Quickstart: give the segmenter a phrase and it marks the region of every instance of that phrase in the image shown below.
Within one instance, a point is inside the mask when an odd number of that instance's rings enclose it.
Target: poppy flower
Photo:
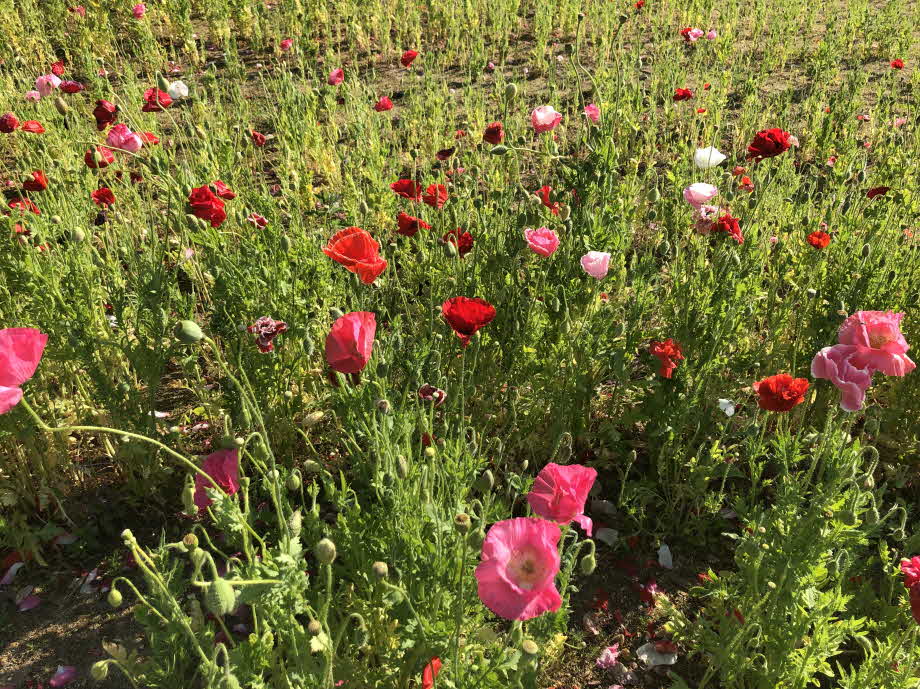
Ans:
[[[714,229],[720,231],[726,232],[728,234],[740,244],[744,244],[744,240],[738,219],[733,217],[730,213],[725,213],[716,220]]]
[[[118,111],[118,106],[106,100],[101,99],[96,101],[96,105],[93,111],[93,115],[96,121],[97,130],[102,131],[108,126],[114,123],[117,117]]]
[[[264,229],[268,223],[266,218],[257,213],[253,212],[247,216],[246,220],[258,229]]]
[[[645,5],[646,4],[645,0],[638,0],[633,4],[634,8],[638,11],[642,9]]]
[[[224,209],[224,202],[214,194],[206,184],[192,189],[189,195],[188,200],[189,205],[192,212],[197,218],[202,219],[210,223],[212,227],[218,227],[223,223],[226,218],[226,213]]]
[[[903,584],[906,588],[910,589],[920,583],[920,556],[914,556],[910,558],[903,558],[900,563],[900,570],[904,578]]]
[[[97,146],[85,152],[84,161],[87,166],[93,169],[106,167],[114,161],[114,156],[111,150],[104,146]]]
[[[172,98],[165,92],[155,88],[149,88],[144,93],[144,104],[142,108],[142,112],[157,112],[169,107],[172,103]]]
[[[293,45],[294,39],[288,38],[280,41],[279,44],[279,48],[284,52],[289,52]]]
[[[419,218],[409,215],[404,212],[400,212],[397,217],[397,222],[398,226],[397,233],[404,236],[411,237],[415,235],[419,229],[431,229],[431,226]]]
[[[890,191],[890,187],[884,186],[879,186],[871,189],[866,193],[867,198],[871,200],[878,196],[883,195]]]
[[[559,113],[551,106],[545,105],[534,109],[531,114],[531,121],[534,131],[538,134],[551,131],[559,125],[563,116]]]
[[[829,234],[823,231],[815,231],[807,236],[807,242],[813,247],[820,250],[825,248],[829,245],[831,238]]]
[[[442,209],[448,198],[448,193],[446,188],[440,184],[431,184],[425,189],[425,193],[422,195],[421,199],[425,204],[438,209]]]
[[[42,134],[46,131],[42,124],[35,120],[27,120],[21,123],[21,130],[28,133],[38,134]]]
[[[900,70],[904,68],[904,62],[902,58],[898,58],[890,61],[890,67],[893,69]]]
[[[234,495],[240,489],[238,449],[228,449],[215,452],[207,456],[201,465],[201,469],[228,495]],[[200,474],[196,473],[195,480],[194,502],[200,511],[210,506],[213,502],[207,494],[206,489],[215,490],[212,483]]]
[[[442,662],[439,657],[435,657],[424,667],[422,675],[422,689],[432,689],[435,684],[435,680],[439,673],[442,666]]]
[[[501,144],[504,139],[505,135],[502,122],[497,121],[488,125],[485,129],[482,136],[483,140],[488,143],[494,145]]]
[[[287,326],[285,322],[281,321],[276,321],[266,315],[257,319],[255,323],[247,327],[247,332],[257,335],[256,341],[259,351],[263,353],[268,353],[274,351],[274,346],[273,341],[276,336],[287,331]]]
[[[29,199],[25,197],[17,197],[10,200],[7,205],[12,210],[18,210],[21,214],[27,211],[37,215],[41,214],[40,209]]]
[[[72,7],[68,7],[68,11],[75,14],[79,15],[81,17],[85,18],[86,14],[85,6],[74,6]]]
[[[452,244],[456,247],[458,256],[462,258],[471,251],[474,245],[474,239],[469,232],[459,227],[444,234],[441,241]]]
[[[143,141],[140,135],[131,131],[125,124],[117,124],[109,130],[106,140],[107,145],[116,149],[120,149],[132,153],[136,153],[143,147]]]
[[[704,36],[705,32],[700,29],[691,27],[685,27],[679,31],[679,33],[686,43],[695,43],[700,38]]]
[[[693,183],[683,190],[683,196],[686,201],[695,208],[698,209],[718,194],[718,189],[713,185],[705,183]]]
[[[591,103],[586,105],[583,110],[584,115],[595,124],[599,123],[600,117],[600,111],[599,107],[595,104]]]
[[[830,380],[841,392],[840,407],[846,411],[853,412],[860,410],[863,406],[867,389],[871,386],[873,369],[859,367],[855,363],[866,363],[858,360],[860,348],[854,345],[839,344],[821,349],[812,360],[811,375],[816,378]]]
[[[456,149],[452,147],[453,148],[442,149],[436,152],[435,156],[437,160],[442,161],[446,160],[453,155]]]
[[[47,97],[52,93],[54,89],[58,88],[62,82],[58,76],[53,74],[46,74],[38,77],[35,82],[35,88],[40,94],[42,98]]]
[[[264,146],[267,140],[266,136],[259,132],[254,130],[250,130],[250,136],[253,143],[256,147],[260,147]]]
[[[237,195],[224,183],[219,179],[214,181],[209,185],[216,195],[223,199],[228,200],[235,199]]]
[[[139,3],[134,5],[132,9],[132,13],[135,19],[139,20],[143,18],[146,12],[146,7],[144,3]]]
[[[663,341],[654,341],[649,345],[649,353],[659,359],[660,363],[659,375],[667,379],[672,378],[673,371],[677,368],[677,362],[684,359],[680,346],[670,338]]]
[[[104,208],[113,205],[115,202],[115,196],[111,189],[105,187],[101,187],[91,193],[91,198],[95,204]]]
[[[407,50],[401,55],[400,61],[403,66],[407,68],[411,66],[412,62],[415,60],[419,53],[414,50]]]
[[[749,176],[744,175],[739,182],[738,188],[743,191],[752,192],[755,187],[752,181]]]
[[[19,120],[11,113],[4,113],[0,118],[0,133],[12,133],[19,125]]]
[[[585,504],[589,493],[597,477],[597,473],[595,469],[579,465],[561,465],[549,462],[537,475],[532,489],[527,495],[528,503],[535,514],[561,525],[567,525],[574,521],[591,537],[593,524],[591,519],[584,514]]]
[[[393,103],[388,96],[383,96],[376,102],[374,106],[374,110],[378,112],[390,111],[393,107]]]
[[[32,378],[42,357],[49,336],[33,328],[7,328],[0,331],[0,414],[5,414],[18,404],[22,397],[21,386]]]
[[[327,362],[332,370],[345,374],[356,374],[364,369],[372,354],[376,327],[375,313],[369,312],[351,312],[340,317],[333,324],[325,342],[325,354]]]
[[[771,128],[757,133],[752,141],[748,146],[748,152],[747,159],[757,162],[767,158],[775,157],[788,150],[793,143],[791,135],[787,132],[780,128]]]
[[[550,202],[550,194],[553,188],[548,185],[545,185],[533,193],[540,199],[541,203],[553,213],[553,215],[559,215],[560,210],[560,206],[558,202]]]
[[[86,89],[81,83],[75,81],[69,80],[65,80],[60,85],[60,90],[65,93],[69,94],[73,94],[78,93]]]
[[[151,132],[144,132],[139,134],[143,142],[149,145],[154,145],[159,144],[160,140],[156,135]]]
[[[379,245],[366,230],[356,227],[349,227],[335,234],[322,250],[328,256],[351,272],[356,273],[364,284],[371,284],[386,268],[388,264],[379,254]]]
[[[47,189],[48,184],[48,180],[45,174],[42,170],[36,170],[31,173],[31,179],[24,181],[22,186],[23,190],[32,192],[43,191]]]
[[[412,180],[406,179],[402,179],[390,184],[390,188],[399,196],[417,202],[421,200],[422,196],[422,188],[420,184]]]
[[[693,99],[693,94],[692,90],[685,88],[676,88],[673,97],[673,101],[678,102]]]
[[[435,407],[439,407],[446,401],[447,395],[445,391],[426,383],[419,388],[418,395],[421,400],[429,402],[433,402]]]
[[[496,312],[495,308],[485,300],[478,298],[470,298],[459,296],[446,300],[442,305],[442,315],[461,341],[463,348],[468,345],[472,336],[481,328],[488,324],[494,319]]]
[[[598,280],[604,279],[608,272],[611,255],[607,252],[590,251],[581,257],[580,264],[583,270],[590,276]]]
[[[905,314],[888,311],[858,311],[847,318],[838,330],[838,342],[842,345],[849,345],[857,347],[857,352],[853,358],[853,365],[861,369],[877,370],[886,375],[901,377],[914,370],[916,364],[905,354],[910,348],[900,329],[900,323]]]
[[[65,66],[63,61],[56,61],[51,65],[50,70],[53,75],[60,77],[65,73]]]
[[[327,79],[327,83],[332,86],[336,86],[340,84],[344,81],[344,72],[342,68],[337,68],[332,70],[329,74]]]
[[[804,396],[809,387],[809,382],[803,378],[794,378],[788,374],[777,374],[763,379],[753,384],[754,391],[759,395],[758,404],[761,409],[777,412],[786,412],[804,401]]]
[[[558,248],[560,241],[556,232],[546,227],[541,227],[537,229],[524,229],[524,235],[525,239],[530,249],[535,253],[541,256],[547,257],[553,254]]]

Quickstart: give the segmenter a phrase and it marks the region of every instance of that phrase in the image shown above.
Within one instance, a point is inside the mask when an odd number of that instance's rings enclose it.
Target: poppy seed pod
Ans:
[[[316,620],[311,620],[307,627],[308,633],[313,636],[317,636],[322,633],[322,626],[320,622]]]
[[[204,339],[204,334],[198,325],[194,322],[190,320],[183,320],[176,324],[174,331],[174,335],[181,343],[188,344],[194,344],[199,342]]]
[[[61,97],[57,97],[54,101],[54,107],[62,116],[67,114],[69,107],[66,103]]]
[[[372,572],[376,579],[381,580],[388,578],[389,573],[388,566],[386,563],[379,561],[372,564]]]
[[[337,555],[336,547],[333,541],[327,538],[323,538],[314,546],[314,554],[322,565],[331,565]]]

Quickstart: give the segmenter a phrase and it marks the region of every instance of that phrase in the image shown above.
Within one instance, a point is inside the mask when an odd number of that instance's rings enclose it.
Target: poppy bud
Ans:
[[[385,399],[381,399],[376,401],[376,407],[380,413],[385,415],[391,413],[391,406],[389,401]]]
[[[406,479],[409,474],[409,466],[405,456],[399,455],[397,458],[397,462],[396,466],[397,476],[401,479]]]
[[[108,674],[108,661],[98,661],[92,665],[90,673],[92,678],[96,681],[101,681],[107,678]]]
[[[571,208],[567,205],[560,205],[560,211],[559,216],[562,221],[565,222],[570,219],[571,215]]]
[[[61,97],[57,97],[54,101],[54,106],[57,111],[63,116],[69,111],[69,107],[66,103]]]
[[[497,144],[489,149],[490,154],[499,156],[504,155],[509,151],[508,147],[501,144]]]
[[[294,537],[299,537],[302,529],[302,519],[301,510],[297,509],[292,515],[288,521],[288,525]]]
[[[182,501],[185,515],[193,515],[197,514],[197,507],[194,500],[195,490],[194,482],[190,479],[186,484],[182,492]]]
[[[280,248],[286,253],[290,252],[292,245],[290,238],[286,235],[282,235],[280,241]]]
[[[812,299],[817,297],[817,292],[814,288],[810,288],[806,290],[807,296]]]
[[[335,559],[337,554],[336,547],[333,541],[327,538],[323,538],[314,546],[314,553],[321,564],[327,565],[331,565]]]
[[[157,72],[156,77],[157,87],[160,91],[167,92],[169,91],[170,84],[163,76],[163,75]]]
[[[459,534],[464,535],[470,531],[471,527],[471,520],[468,514],[464,513],[458,513],[454,519],[454,528]]]
[[[857,173],[857,177],[858,181],[862,183],[866,181],[867,177],[866,169],[862,169]]]
[[[205,597],[205,604],[208,611],[217,617],[222,617],[233,612],[236,606],[236,600],[232,585],[226,579],[218,578],[209,584]]]
[[[486,469],[479,477],[474,485],[475,489],[483,493],[491,491],[494,486],[494,477],[491,471]]]
[[[193,550],[197,548],[199,543],[197,536],[193,533],[188,533],[183,537],[182,542],[189,550]]]
[[[596,570],[596,559],[593,553],[589,553],[580,559],[580,569],[583,575],[590,575]]]
[[[302,482],[299,473],[291,473],[288,477],[286,481],[286,485],[287,489],[291,492],[296,492],[301,488]]]
[[[322,626],[320,622],[316,620],[311,620],[307,628],[308,632],[313,636],[317,636],[322,633]]]
[[[75,243],[81,243],[85,240],[86,236],[82,229],[76,229],[71,232],[71,241]]]
[[[372,565],[372,571],[376,579],[381,580],[386,579],[389,573],[388,570],[388,566],[386,563],[378,561]]]
[[[359,210],[360,210],[362,214],[367,214],[371,211],[365,199],[361,199],[360,203],[359,204]]]
[[[867,243],[863,245],[861,252],[862,257],[864,258],[868,258],[871,254],[871,245]]]
[[[181,320],[176,326],[174,330],[174,335],[181,343],[188,344],[194,344],[204,339],[204,335],[199,326],[194,322],[190,320]]]
[[[450,241],[442,241],[441,243],[444,254],[449,258],[455,258],[458,254],[456,244]]]
[[[318,474],[322,471],[322,467],[319,463],[314,460],[307,460],[303,466],[304,473],[308,475]]]
[[[516,98],[518,91],[516,84],[512,83],[508,83],[505,87],[504,93],[506,100],[512,100]]]
[[[107,597],[107,601],[110,606],[114,608],[119,608],[123,600],[122,594],[113,585],[109,592]]]
[[[625,14],[621,14],[620,16],[619,14],[619,21],[621,24],[625,24],[629,20],[629,16]]]
[[[536,656],[539,652],[539,648],[538,644],[531,639],[527,639],[522,642],[521,648],[525,655],[530,656]]]
[[[427,447],[424,452],[425,457],[429,459],[434,458],[436,455],[436,451],[434,447]]]
[[[652,203],[656,203],[661,200],[661,195],[659,190],[657,186],[651,188],[647,195],[648,201]]]

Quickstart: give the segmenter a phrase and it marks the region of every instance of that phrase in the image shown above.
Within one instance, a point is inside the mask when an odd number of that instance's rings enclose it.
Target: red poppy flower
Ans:
[[[398,226],[397,233],[404,236],[411,237],[415,235],[419,229],[431,229],[431,226],[419,218],[409,215],[404,212],[400,212],[397,217],[397,222]]]
[[[467,136],[467,132],[465,130],[459,129],[455,131],[454,139],[459,139]]]
[[[215,195],[207,185],[203,185],[192,189],[188,198],[188,202],[192,212],[197,218],[202,219],[210,223],[212,227],[218,227],[223,223],[226,218],[226,214],[223,201]]]
[[[496,314],[495,308],[485,300],[478,298],[470,298],[460,296],[447,299],[442,305],[442,315],[461,341],[463,348],[468,345],[472,336],[480,329],[492,321]]]
[[[744,240],[740,227],[739,221],[728,213],[723,215],[716,221],[714,229],[718,231],[722,231],[728,234],[740,244],[743,244]]]
[[[654,341],[649,345],[649,353],[659,359],[661,365],[658,373],[665,378],[670,379],[674,370],[678,367],[676,362],[684,359],[680,346],[670,338],[663,341]]]
[[[741,179],[739,183],[739,189],[746,191],[751,192],[753,191],[755,187],[752,181],[749,177],[745,175]]]
[[[27,120],[22,123],[21,128],[22,131],[35,134],[40,134],[45,133],[45,129],[41,123],[35,120]]]
[[[105,168],[114,161],[114,156],[111,150],[104,146],[97,146],[85,152],[84,161],[89,168]]]
[[[274,350],[273,340],[279,334],[287,332],[287,326],[285,322],[281,321],[276,321],[266,316],[257,319],[255,323],[247,327],[247,332],[257,335],[256,341],[259,351],[263,353],[268,353]]]
[[[732,175],[735,176],[740,176],[745,174],[746,170],[744,167],[740,166],[735,166],[732,171]]]
[[[220,180],[215,180],[209,185],[218,197],[227,200],[233,200],[237,195],[227,185]]]
[[[424,668],[422,676],[422,689],[432,689],[434,686],[436,678],[442,666],[442,662],[438,657],[434,657]]]
[[[402,55],[400,59],[401,64],[408,69],[419,53],[414,50],[406,50]]]
[[[133,184],[137,184],[143,182],[143,178],[141,174],[132,171],[130,174],[130,179]]]
[[[11,113],[4,113],[0,118],[0,133],[12,133],[19,125],[19,120]]]
[[[144,93],[144,104],[142,108],[142,112],[157,112],[169,107],[172,103],[172,99],[167,93],[155,88],[149,88]]]
[[[804,401],[804,396],[809,387],[809,382],[803,378],[793,378],[788,374],[778,374],[754,383],[753,389],[759,396],[758,404],[760,408],[770,411],[781,412],[786,412]]]
[[[371,284],[386,268],[388,264],[379,254],[379,245],[366,230],[356,227],[349,227],[333,235],[323,252],[328,256],[342,265],[351,272],[356,273],[364,284]]]
[[[7,205],[11,210],[18,210],[22,213],[29,211],[37,215],[41,214],[39,209],[30,199],[23,197],[18,197],[10,200]]]
[[[418,395],[421,400],[429,402],[433,402],[435,407],[441,406],[447,400],[447,395],[445,391],[426,383],[421,386],[418,391]]]
[[[711,89],[711,84],[707,82],[708,83],[704,83],[703,89],[708,91],[709,90]]]
[[[748,153],[747,158],[758,162],[766,158],[774,157],[788,150],[791,145],[790,134],[780,128],[771,128],[757,133],[748,147]]]
[[[878,196],[883,195],[890,191],[890,187],[884,186],[878,186],[880,187],[875,187],[869,190],[866,195],[870,200]]]
[[[114,123],[117,118],[118,110],[118,106],[108,101],[100,99],[96,101],[96,105],[93,111],[94,118],[96,119],[97,130],[102,131],[108,126]]]
[[[141,138],[147,145],[154,145],[159,144],[160,140],[156,135],[151,132],[143,132],[139,134]]]
[[[113,205],[115,202],[115,195],[108,187],[102,187],[92,192],[91,197],[94,203],[99,206],[106,207]]]
[[[60,87],[61,91],[68,94],[73,94],[78,93],[84,90],[86,88],[80,83],[75,81],[69,80],[61,82]]]
[[[378,112],[390,111],[393,107],[393,102],[386,96],[382,96],[377,102],[374,106],[374,110]]]
[[[685,88],[676,88],[673,97],[673,101],[678,102],[693,99],[693,94],[692,90]]]
[[[539,197],[543,205],[551,210],[554,215],[559,215],[560,209],[559,203],[554,203],[550,201],[550,193],[552,190],[551,186],[545,185],[534,192],[537,197]]]
[[[68,7],[68,11],[75,14],[79,15],[81,17],[85,18],[86,14],[85,6],[76,6],[74,7]]]
[[[497,121],[488,125],[485,130],[482,137],[484,141],[493,145],[501,144],[504,139],[505,135],[502,123]]]
[[[422,189],[420,184],[412,180],[406,179],[400,179],[389,186],[398,196],[409,199],[416,202],[420,201],[422,196]]]
[[[825,248],[829,245],[831,238],[829,234],[823,231],[815,231],[808,235],[807,238],[808,243],[813,247],[820,250]]]
[[[59,77],[63,76],[65,70],[64,61],[56,61],[51,65],[50,70],[52,74]]]
[[[455,148],[451,147],[453,148],[442,149],[436,152],[435,156],[437,160],[443,161],[448,159],[455,152]]]
[[[645,5],[645,0],[638,0],[634,3],[634,7],[637,11],[642,9]]]
[[[472,250],[474,243],[474,239],[469,232],[459,227],[444,234],[441,241],[452,243],[456,247],[458,255],[462,258]]]
[[[706,112],[706,108],[697,108],[696,112],[699,114],[703,114]]]
[[[261,147],[265,145],[267,139],[265,135],[255,130],[251,130],[250,135],[254,145],[257,147]]]
[[[904,62],[902,58],[898,58],[890,61],[890,67],[893,69],[900,70],[904,68]]]
[[[31,179],[24,182],[22,186],[23,190],[33,192],[46,190],[48,185],[48,180],[45,174],[42,170],[36,170],[31,173]]]
[[[421,197],[423,202],[428,205],[435,208],[440,209],[444,206],[448,198],[448,193],[445,187],[440,184],[431,184],[426,188],[425,192]]]

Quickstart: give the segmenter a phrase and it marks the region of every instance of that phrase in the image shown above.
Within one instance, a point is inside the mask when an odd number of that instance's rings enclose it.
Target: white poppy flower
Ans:
[[[694,155],[694,162],[697,168],[704,170],[720,165],[727,157],[719,151],[715,147],[711,146],[710,147],[697,149]]]

